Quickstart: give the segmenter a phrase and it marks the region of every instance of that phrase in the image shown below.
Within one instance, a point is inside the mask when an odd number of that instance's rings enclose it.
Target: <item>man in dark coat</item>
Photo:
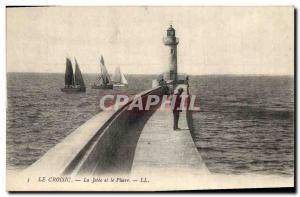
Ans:
[[[178,128],[179,115],[181,111],[179,108],[181,103],[181,95],[183,92],[183,88],[179,88],[176,94],[175,93],[172,99],[176,99],[177,100],[171,102],[174,102],[173,113],[173,129],[175,130],[179,129]]]

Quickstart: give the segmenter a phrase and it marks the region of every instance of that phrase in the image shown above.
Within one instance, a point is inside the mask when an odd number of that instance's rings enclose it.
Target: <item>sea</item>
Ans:
[[[196,95],[196,106],[200,106],[200,111],[192,112],[194,140],[199,152],[210,172],[217,174],[255,174],[292,176],[294,172],[294,80],[293,76],[264,76],[209,75],[205,76],[190,76],[190,89],[192,94]],[[151,88],[152,80],[157,77],[154,75],[126,75],[129,85],[127,90],[101,90],[91,89],[90,85],[97,79],[95,74],[83,74],[87,88],[86,93],[66,94],[60,90],[64,85],[64,74],[28,73],[7,73],[7,129],[6,140],[7,170],[21,170],[29,166],[37,160],[52,147],[90,118],[101,111],[99,105],[100,98],[106,94],[125,94],[132,96],[144,90]]]

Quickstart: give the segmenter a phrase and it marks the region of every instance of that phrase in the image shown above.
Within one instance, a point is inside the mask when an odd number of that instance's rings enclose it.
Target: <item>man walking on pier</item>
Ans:
[[[178,129],[179,113],[182,111],[178,108],[180,108],[181,100],[181,95],[183,92],[183,88],[180,88],[178,89],[176,94],[174,94],[172,99],[175,99],[175,101],[172,100],[172,103],[174,103],[173,112],[173,130],[178,130],[179,128]]]

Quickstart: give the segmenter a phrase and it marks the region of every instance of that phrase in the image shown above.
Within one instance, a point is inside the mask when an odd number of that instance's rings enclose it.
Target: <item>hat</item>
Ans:
[[[183,88],[178,88],[177,92],[180,93],[182,93],[184,91]]]

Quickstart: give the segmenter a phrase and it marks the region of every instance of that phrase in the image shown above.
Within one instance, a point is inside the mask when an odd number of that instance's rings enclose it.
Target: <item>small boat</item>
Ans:
[[[100,62],[100,68],[101,72],[98,77],[96,82],[94,82],[94,84],[92,86],[93,89],[113,89],[113,85],[111,84],[111,80],[107,70],[105,66],[104,60],[102,55],[101,57]]]
[[[71,93],[76,92],[85,92],[86,90],[85,84],[83,78],[78,64],[76,58],[75,61],[75,74],[73,74],[73,70],[71,60],[68,58],[66,58],[66,62],[65,81],[65,87],[60,90],[63,92]]]
[[[114,88],[115,87],[126,87],[128,86],[128,82],[124,75],[121,71],[120,67],[117,67],[115,70],[115,72],[112,78]]]

